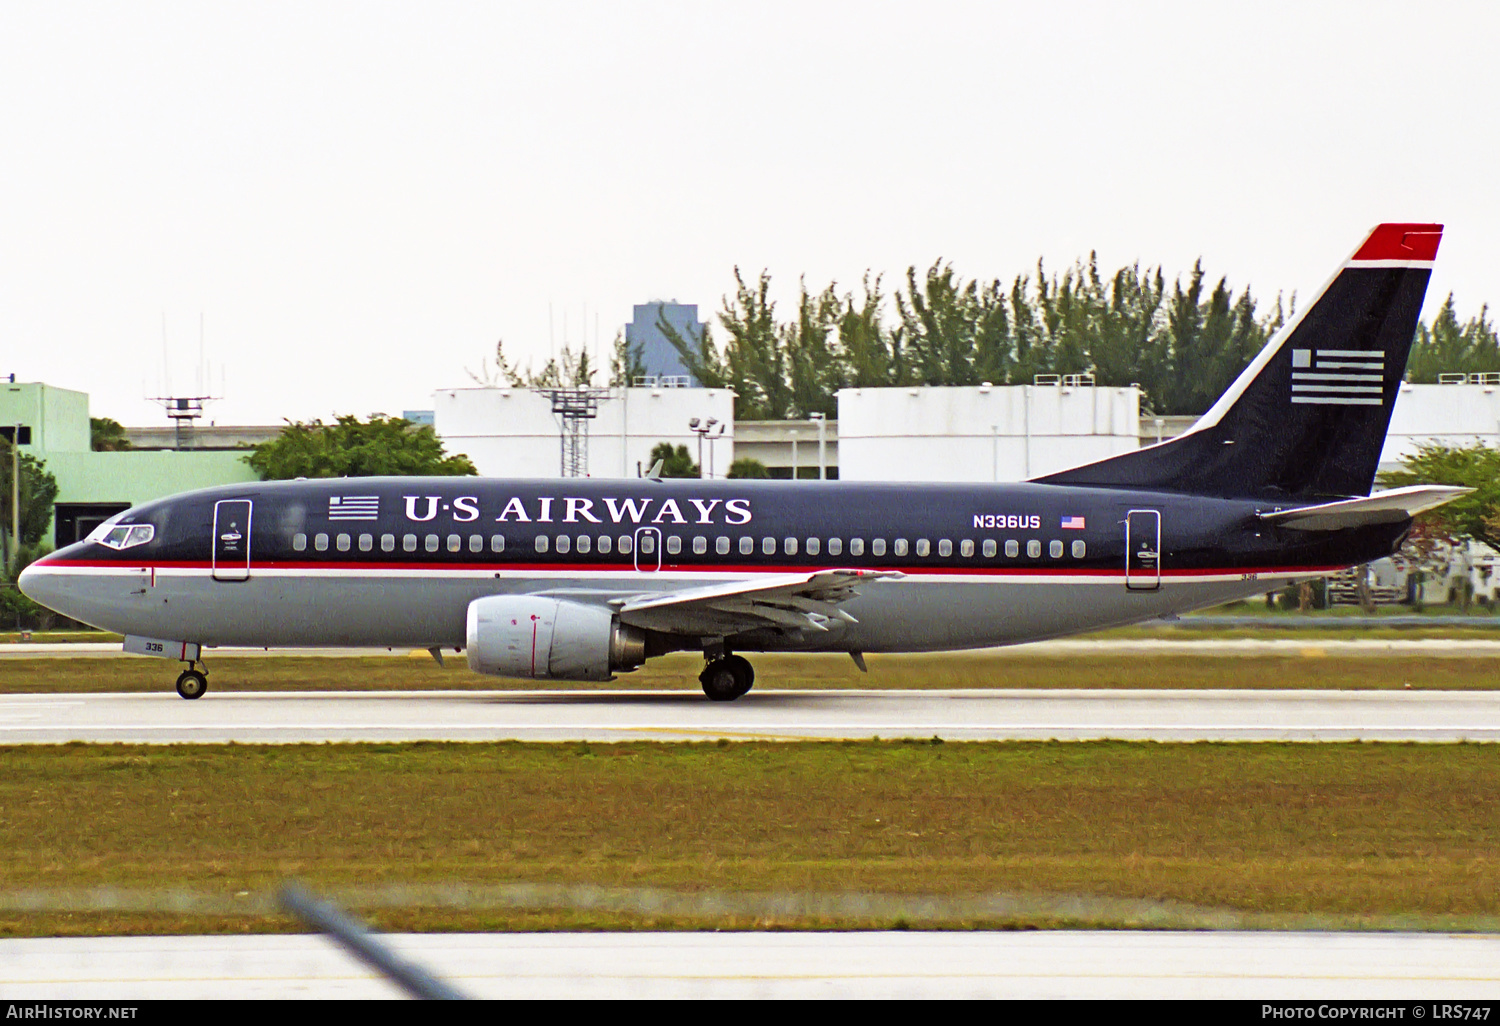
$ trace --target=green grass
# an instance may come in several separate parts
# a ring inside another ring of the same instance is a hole
[[[1495,659],[1482,656],[1413,655],[1374,649],[1367,654],[1345,655],[1311,640],[1282,655],[1183,652],[1048,656],[1023,649],[934,655],[867,656],[870,674],[861,674],[846,655],[752,655],[759,688],[1242,688],[1429,689],[1470,690],[1495,688],[1500,677]],[[441,669],[423,652],[416,658],[401,656],[337,657],[209,656],[211,688],[214,692],[292,690],[393,690],[563,688],[605,688],[643,690],[698,687],[699,656],[683,653],[655,660],[637,672],[622,675],[609,684],[516,681],[479,675],[469,671],[462,657],[449,657]],[[0,657],[0,693],[170,692],[179,669],[178,663],[158,659],[115,657]]]
[[[389,884],[579,884],[698,891],[947,895],[1017,894],[1176,902],[1248,913],[1442,917],[1445,923],[1500,915],[1500,759],[1493,746],[1368,744],[886,743],[798,744],[411,744],[312,746],[47,746],[0,748],[0,891],[88,887],[188,888],[217,895],[258,894],[291,876],[325,891]],[[846,916],[720,917],[549,909],[426,909],[375,910],[379,926],[426,930],[738,926],[885,926]],[[289,929],[286,919],[262,916],[0,912],[0,934]],[[948,925],[1036,925],[1034,919],[1003,917]]]

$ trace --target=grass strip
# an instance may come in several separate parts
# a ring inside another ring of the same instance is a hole
[[[0,892],[10,895],[98,887],[203,893],[232,903],[265,893],[288,877],[335,896],[382,888],[533,887],[646,888],[672,894],[859,895],[972,901],[1003,894],[1022,904],[984,908],[963,904],[912,924],[956,926],[1130,925],[1133,918],[1108,902],[1164,903],[1235,916],[1330,917],[1352,924],[1427,923],[1450,929],[1500,916],[1500,764],[1492,746],[1375,744],[930,743],[862,742],[799,744],[423,744],[272,746],[66,746],[0,748]],[[689,906],[445,904],[428,898],[400,908],[374,903],[368,916],[382,928],[434,930],[892,926],[890,908],[740,906],[711,913]],[[260,910],[239,915],[139,909],[20,912],[0,900],[0,935],[290,929],[290,921]],[[1071,895],[1071,912],[1041,903]]]
[[[1202,654],[1193,652],[1038,655],[1019,650],[952,654],[867,656],[870,674],[862,674],[845,655],[755,655],[757,687],[939,689],[965,688],[1398,689],[1490,690],[1498,684],[1493,657],[1372,652],[1368,655],[1341,654],[1311,643],[1286,654]],[[209,657],[210,680],[213,691],[532,689],[539,683],[482,676],[469,670],[462,658],[448,658],[444,669],[424,653],[419,657]],[[178,664],[150,658],[7,658],[0,659],[0,694],[92,692],[171,692]],[[701,657],[683,652],[657,660],[608,684],[543,682],[542,687],[633,690],[697,688]]]

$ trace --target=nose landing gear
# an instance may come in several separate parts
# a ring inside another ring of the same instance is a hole
[[[201,697],[208,689],[207,672],[196,668],[196,662],[190,662],[190,668],[182,672],[177,679],[176,684],[177,693],[184,699],[193,700]]]
[[[709,661],[699,678],[706,696],[713,701],[730,701],[740,698],[750,690],[754,681],[754,671],[748,660],[736,655],[725,655]]]

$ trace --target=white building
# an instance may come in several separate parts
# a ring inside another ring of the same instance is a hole
[[[725,477],[734,457],[733,392],[725,389],[647,387],[602,389],[595,418],[588,421],[588,477],[634,477],[650,468],[650,450],[663,441],[685,446],[707,476]],[[560,423],[547,396],[527,388],[473,387],[442,390],[434,394],[434,428],[449,454],[467,454],[481,475],[501,477],[558,477],[560,472]],[[702,428],[711,418],[716,422],[703,439],[688,426],[694,417]]]
[[[1436,443],[1451,447],[1472,447],[1478,443],[1500,449],[1500,374],[1472,375],[1460,382],[1437,384],[1402,384],[1399,389],[1380,463],[1381,470],[1394,470],[1424,445]]]
[[[1087,375],[1039,376],[1039,384],[1019,386],[935,387],[847,389],[838,393],[838,469],[842,480],[980,481],[1017,481],[1134,450],[1140,447],[1140,392],[1135,387],[1095,387]]]

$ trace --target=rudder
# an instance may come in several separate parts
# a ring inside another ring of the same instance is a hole
[[[1366,495],[1371,488],[1444,226],[1400,223],[1378,225],[1308,306],[1269,342],[1218,401],[1187,433],[1163,444],[1035,479],[1044,483],[1179,491],[1233,497],[1306,500]]]

